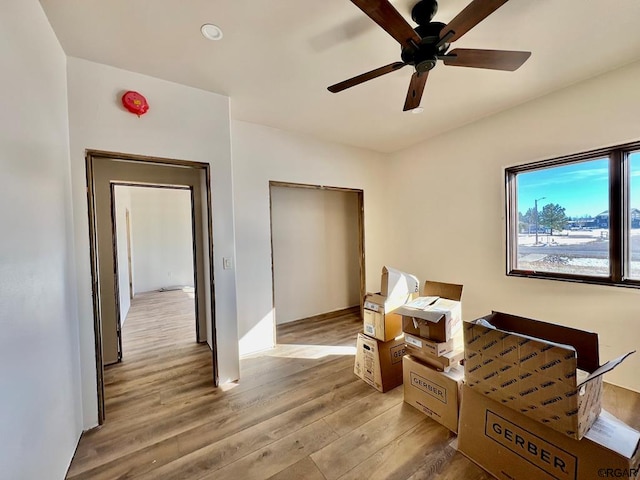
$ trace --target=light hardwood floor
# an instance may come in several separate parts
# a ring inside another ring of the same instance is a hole
[[[213,389],[209,346],[196,344],[192,300],[186,292],[174,291],[138,295],[134,300],[123,333],[124,362],[105,369],[106,422],[102,427],[83,434],[67,477],[71,479],[219,479],[313,479],[482,480],[492,478],[450,447],[454,435],[402,401],[402,387],[381,395],[353,375],[353,348],[361,323],[355,315],[296,322],[278,327],[278,348],[241,360],[241,382]],[[604,407],[639,428],[640,424],[640,396],[607,385]]]

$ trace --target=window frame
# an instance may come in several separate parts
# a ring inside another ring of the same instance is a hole
[[[627,278],[631,252],[628,240],[631,226],[630,203],[630,175],[629,156],[634,153],[640,153],[640,141],[559,157],[534,162],[505,168],[505,202],[506,272],[507,276],[533,278],[635,288],[640,288],[640,279]],[[517,269],[518,212],[517,203],[517,185],[516,178],[518,174],[552,167],[556,167],[608,157],[609,162],[609,277],[550,272],[546,272]]]

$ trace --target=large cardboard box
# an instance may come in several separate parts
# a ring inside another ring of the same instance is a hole
[[[381,283],[381,295],[388,297],[397,297],[395,296],[405,297],[411,294],[419,294],[419,280],[415,276],[390,267],[384,266],[382,270]]]
[[[383,393],[394,388],[401,384],[403,380],[402,367],[402,358],[405,352],[405,345],[403,337],[401,336],[388,342],[382,342],[360,333],[357,338],[354,373],[367,383]]]
[[[455,433],[458,433],[459,394],[464,375],[461,368],[453,368],[448,372],[439,372],[408,355],[403,358],[404,386],[404,401],[416,408]]]
[[[602,375],[622,362],[629,354],[624,355],[602,366],[599,365],[597,334],[562,326],[497,312],[493,312],[482,319],[464,323],[465,363],[465,378],[469,387],[499,402],[572,438],[581,439],[600,413],[602,389]]]
[[[416,294],[412,294],[404,296],[387,297],[380,294],[369,294],[365,297],[364,306],[364,334],[382,341],[389,341],[402,334],[402,316],[394,312],[399,307],[407,301],[412,300]]]
[[[438,282],[426,281],[424,287],[423,296],[407,303],[396,309],[396,313],[403,315],[403,331],[412,335],[424,338],[428,338],[440,342],[446,342],[455,336],[460,330],[462,325],[461,300],[463,286]]]
[[[466,456],[497,478],[504,480],[592,480],[600,478],[638,478],[640,474],[640,433],[604,411],[582,440],[576,440],[553,430],[477,392],[465,385],[462,389],[462,402],[459,427],[458,448]]]

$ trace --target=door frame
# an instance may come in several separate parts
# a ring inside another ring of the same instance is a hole
[[[169,190],[180,190],[189,192],[190,202],[191,231],[192,241],[192,264],[196,299],[195,304],[195,324],[196,340],[200,343],[204,342],[200,340],[201,336],[199,319],[202,312],[198,311],[200,306],[197,300],[197,294],[198,284],[197,280],[198,266],[196,259],[197,248],[196,235],[196,230],[195,201],[193,187],[188,186],[133,182],[127,181],[112,181],[110,187],[112,241],[114,269],[116,314],[118,318],[116,324],[118,347],[118,364],[122,359],[123,354],[122,339],[122,324],[124,319],[120,318],[120,284],[117,237],[116,204],[116,187],[128,187],[149,188]],[[130,242],[130,224],[127,224],[127,255],[129,267],[130,297],[132,300],[133,296]],[[126,209],[126,221],[130,223],[129,213],[129,209]]]
[[[365,246],[364,219],[364,191],[359,189],[321,185],[296,183],[277,181],[269,181],[269,199],[270,221],[271,270],[272,276],[272,304],[275,309],[275,277],[274,266],[273,243],[273,209],[271,192],[273,187],[295,188],[334,191],[352,193],[356,193],[358,206],[358,251],[360,282],[360,317],[363,318],[364,312],[364,299],[366,295],[366,279]],[[274,320],[274,331],[276,328],[276,323]]]
[[[210,316],[211,321],[212,353],[213,387],[219,386],[216,330],[213,242],[213,222],[212,217],[210,165],[207,163],[104,151],[87,149],[85,153],[89,233],[89,247],[92,287],[93,313],[98,412],[98,421],[101,426],[105,419],[104,368],[102,341],[103,335],[100,290],[100,279],[95,182],[94,166],[96,161],[106,160],[137,163],[139,165],[184,168],[192,169],[201,173],[204,198],[202,208],[202,231],[206,235],[201,256],[202,268],[208,269],[209,274],[203,271],[204,278],[210,287],[209,293],[205,288],[196,288],[196,306],[200,299],[209,299],[210,311],[201,312],[205,317]],[[112,241],[115,242],[115,220],[113,216],[113,185],[134,184],[130,182],[113,179],[110,183],[112,219]],[[200,266],[196,260],[196,242],[194,234],[194,275]],[[192,226],[196,220],[193,206],[194,196],[192,187]],[[116,304],[120,303],[117,293],[118,278],[114,277],[116,288]],[[146,185],[160,186],[155,181]],[[118,308],[115,315],[119,316]],[[115,276],[118,270],[114,269]]]

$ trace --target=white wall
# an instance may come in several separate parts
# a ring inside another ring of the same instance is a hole
[[[71,203],[65,56],[37,0],[5,0],[0,3],[0,63],[2,70],[0,97],[0,178],[3,184],[0,193],[0,338],[0,477],[9,479],[64,478],[82,429],[82,414],[80,398],[80,359],[78,347],[78,320],[76,308]]]
[[[128,246],[126,220],[126,215],[128,210],[131,217],[131,202],[130,187],[122,186],[116,186],[114,190],[114,198],[116,218],[116,236],[117,254],[118,276],[119,307],[120,311],[120,323],[124,325],[130,307],[131,299],[131,292],[129,282],[129,275]]]
[[[235,258],[231,156],[230,149],[229,99],[223,96],[71,57],[68,62],[69,122],[71,150],[71,165],[79,303],[84,419],[85,429],[97,424],[97,410],[90,270],[89,257],[85,168],[85,148],[205,162],[211,164],[215,289],[216,301],[215,306],[218,340],[218,363],[221,382],[237,379],[239,374],[235,270],[222,270],[222,257]],[[140,118],[125,111],[119,102],[122,92],[129,89],[137,90],[147,97],[150,104],[149,112]]]
[[[386,235],[384,228],[387,219],[382,216],[386,199],[384,193],[385,183],[380,171],[386,159],[384,155],[369,151],[320,141],[308,137],[246,122],[232,121],[233,172],[237,258],[236,267],[238,291],[238,323],[241,354],[271,347],[275,343],[274,330],[269,213],[269,180],[364,189],[366,277],[369,289],[378,291],[380,284],[380,272],[385,260]]]
[[[274,300],[276,323],[280,324],[346,308],[360,305],[360,281],[358,239],[358,195],[354,192],[284,187],[271,187],[271,225],[272,231]]]
[[[121,187],[129,189],[131,196],[132,217],[131,221],[134,257],[133,262],[135,292],[146,292],[172,286],[194,286],[191,190],[136,187]]]
[[[391,190],[404,194],[391,196],[395,211],[390,227],[405,240],[389,251],[395,266],[418,275],[421,280],[430,279],[464,284],[463,313],[465,319],[472,319],[494,310],[502,311],[599,332],[601,362],[637,348],[640,335],[640,290],[505,276],[504,167],[640,139],[640,62],[533,101],[514,109],[467,126],[396,154],[387,171]],[[640,391],[640,355],[636,354],[606,377],[607,381]],[[418,210],[402,208],[407,205],[419,206]],[[402,174],[409,169],[412,175]]]

